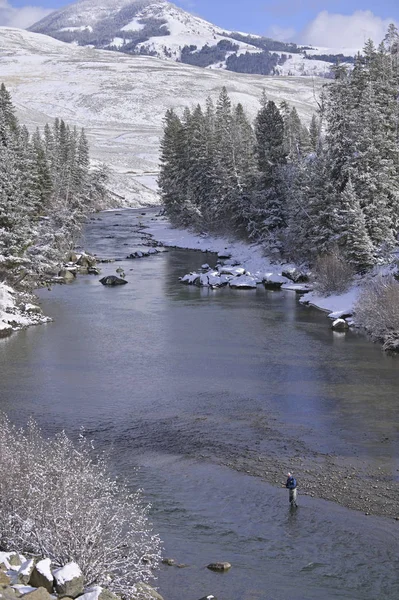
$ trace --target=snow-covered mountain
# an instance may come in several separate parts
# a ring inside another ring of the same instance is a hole
[[[202,67],[226,69],[239,72],[279,75],[329,75],[333,60],[326,51],[321,59],[314,58],[312,50],[306,52],[295,44],[286,44],[258,36],[226,31],[184,10],[165,0],[81,0],[49,15],[31,27],[30,31],[45,34],[66,42],[73,42],[83,45],[92,45],[97,48],[117,50],[124,53],[149,55],[168,60],[178,61]]]
[[[263,88],[271,100],[279,103],[284,99],[296,108],[303,119],[308,123],[315,109],[315,94],[324,81],[305,78],[276,78],[241,74],[220,70],[198,69],[171,61],[163,61],[147,56],[133,56],[60,42],[50,37],[17,29],[0,28],[0,82],[4,82],[11,93],[20,118],[31,130],[57,117],[63,118],[69,123],[86,129],[94,159],[109,164],[112,172],[111,182],[113,191],[126,199],[126,203],[153,203],[157,201],[154,185],[158,168],[159,143],[165,111],[172,107],[178,110],[204,102],[208,95],[216,97],[225,85],[234,102],[241,102],[252,118],[257,113]]]

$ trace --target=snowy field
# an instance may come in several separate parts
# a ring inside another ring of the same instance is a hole
[[[217,97],[222,87],[226,86],[234,102],[241,102],[253,119],[259,108],[259,99],[264,88],[269,99],[279,103],[283,100],[296,107],[304,122],[309,122],[316,107],[316,99],[325,80],[305,77],[289,78],[238,74],[221,70],[203,69],[150,57],[132,56],[64,43],[43,35],[12,28],[0,28],[0,82],[4,82],[11,93],[20,118],[31,130],[57,117],[64,118],[70,125],[85,128],[88,135],[93,160],[107,163],[111,169],[111,188],[119,205],[139,206],[158,203],[154,182],[158,168],[159,143],[165,111],[172,107],[178,110],[204,102],[207,96]]]

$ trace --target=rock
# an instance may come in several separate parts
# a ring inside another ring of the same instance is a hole
[[[96,262],[96,258],[87,254],[84,253],[77,259],[76,264],[82,267],[91,267],[95,266]]]
[[[10,552],[8,556],[8,561],[11,567],[20,567],[22,564],[26,559],[22,557],[17,553],[15,552]]]
[[[17,597],[21,597],[26,594],[36,590],[33,586],[18,584],[12,586],[15,591],[15,594]]]
[[[0,322],[0,339],[3,338],[5,338],[11,335],[13,331],[12,326],[4,323]]]
[[[35,566],[32,572],[29,582],[33,587],[42,588],[46,589],[49,593],[52,593],[54,585],[54,579],[51,570],[51,560],[48,558],[39,561]]]
[[[41,314],[41,309],[39,306],[28,303],[29,304],[25,304],[24,308],[25,312],[29,313],[30,314]]]
[[[232,255],[231,256],[231,252],[227,250],[227,248],[224,249],[226,250],[218,252],[218,258],[221,259],[230,259]]]
[[[385,336],[385,340],[383,345],[383,349],[388,352],[399,352],[399,332],[391,332]]]
[[[141,582],[136,584],[136,593],[133,600],[164,600],[162,596],[153,588],[147,584]]]
[[[163,560],[162,558],[162,563],[167,565],[170,566],[174,566],[176,564],[174,559],[168,558],[164,558]]]
[[[1,585],[0,583],[0,599],[3,600],[14,600],[18,597],[13,588],[6,585]]]
[[[222,274],[230,275],[235,276],[240,276],[245,274],[246,273],[245,269],[241,267],[229,266],[219,266],[218,269],[219,273]]]
[[[266,288],[271,289],[280,289],[283,284],[289,283],[289,280],[285,277],[281,275],[273,273],[267,273],[263,275],[262,281]]]
[[[307,274],[300,270],[295,268],[291,268],[293,269],[287,269],[282,271],[282,276],[283,276],[290,280],[294,283],[306,283],[310,280]]]
[[[42,587],[39,587],[39,588],[35,590],[23,595],[24,600],[25,599],[32,600],[53,600],[52,597],[46,589]]]
[[[60,599],[67,596],[74,599],[82,594],[84,589],[84,580],[83,575],[78,565],[75,562],[71,562],[60,568],[52,572],[55,580],[55,589]]]
[[[65,269],[61,269],[59,272],[59,277],[62,277],[67,283],[72,281],[75,279],[76,275],[76,273],[69,271],[71,270]]]
[[[34,559],[29,559],[22,563],[20,568],[17,573],[16,579],[16,583],[23,585],[28,585],[35,565]]]
[[[242,275],[234,278],[230,280],[229,284],[231,288],[250,289],[255,289],[257,286],[256,279],[255,279],[251,276],[246,275]]]
[[[218,562],[214,563],[210,563],[207,567],[208,569],[219,572],[223,572],[228,570],[231,568],[231,564],[227,562]]]
[[[9,557],[10,559],[10,553],[4,552],[0,552],[0,570],[4,570],[5,571],[9,570],[10,566]]]
[[[4,585],[6,586],[10,585],[11,581],[9,576],[2,570],[0,570],[0,585]]]
[[[90,267],[87,269],[87,273],[93,275],[98,275],[102,272],[101,271],[98,267]]]
[[[345,331],[349,329],[348,323],[343,319],[336,319],[332,324],[331,328],[335,331]]]
[[[79,596],[79,600],[119,600],[118,596],[117,596],[108,590],[105,589],[100,586],[94,586],[85,590],[83,595]]]
[[[107,276],[101,279],[100,278],[100,283],[105,286],[115,286],[124,285],[128,283],[126,280],[113,275],[109,276]]]
[[[76,263],[78,259],[78,257],[76,253],[74,252],[70,252],[67,258],[68,263],[69,262]]]

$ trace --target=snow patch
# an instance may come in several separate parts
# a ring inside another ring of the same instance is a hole
[[[53,571],[53,575],[56,580],[58,585],[63,585],[67,582],[82,576],[82,573],[79,566],[75,562],[71,562],[60,568]]]

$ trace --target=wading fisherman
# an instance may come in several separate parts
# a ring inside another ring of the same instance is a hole
[[[289,491],[289,500],[291,507],[297,507],[297,482],[295,478],[293,477],[291,473],[288,473],[287,476],[286,486],[285,486]]]

